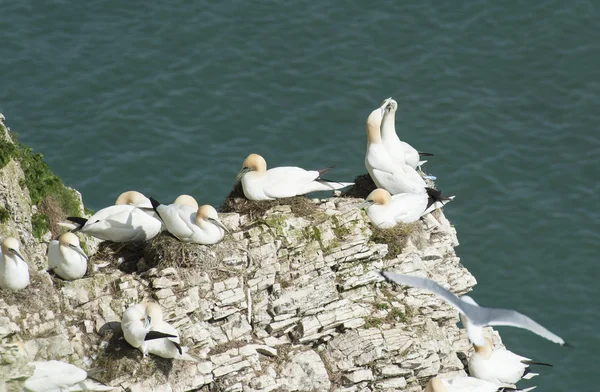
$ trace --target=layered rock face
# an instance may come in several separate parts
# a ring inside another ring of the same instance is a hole
[[[0,380],[4,379],[9,390],[20,390],[23,379],[31,373],[30,360],[63,360],[87,369],[97,369],[94,378],[129,391],[420,391],[432,375],[465,372],[457,353],[470,350],[465,333],[457,329],[458,314],[450,306],[424,291],[394,286],[384,281],[374,271],[381,269],[428,276],[459,295],[471,290],[476,281],[461,264],[453,249],[458,245],[455,230],[440,211],[395,232],[399,236],[388,245],[372,228],[364,212],[357,208],[360,199],[336,197],[329,199],[304,201],[302,211],[284,203],[261,213],[222,213],[221,219],[231,232],[222,243],[213,246],[183,245],[164,233],[150,243],[141,245],[102,244],[92,259],[85,278],[68,283],[45,272],[44,245],[31,235],[31,210],[26,189],[18,189],[20,169],[14,160],[0,170],[0,199],[12,218],[0,223],[1,235],[14,235],[22,241],[23,251],[29,258],[33,284],[20,293],[0,292]],[[199,362],[168,360],[152,356],[145,358],[123,340],[119,325],[122,313],[130,305],[144,300],[159,302],[167,320],[180,331],[182,342]]]

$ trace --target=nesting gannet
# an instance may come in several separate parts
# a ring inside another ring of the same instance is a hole
[[[407,193],[425,193],[426,183],[416,170],[405,164],[395,164],[382,141],[380,131],[384,111],[389,104],[387,99],[382,106],[371,113],[368,118],[366,123],[367,135],[367,149],[365,157],[365,165],[370,175],[377,187],[385,189],[392,194]]]
[[[97,212],[89,218],[71,217],[66,218],[77,225],[73,230],[104,240],[116,242],[133,242],[149,240],[155,237],[161,230],[162,222],[154,216],[155,210],[149,210],[144,199],[147,199],[141,193],[133,191],[122,193],[117,200],[118,204],[104,208]]]
[[[482,346],[486,344],[482,330],[486,326],[511,326],[528,330],[555,343],[562,345],[567,345],[564,340],[530,318],[514,310],[493,308],[479,307],[469,296],[463,296],[460,298],[430,279],[384,271],[379,272],[385,279],[398,284],[428,290],[440,297],[458,310],[460,314],[466,318],[469,325],[467,332],[470,341],[478,346]]]
[[[196,209],[200,208],[197,202],[192,196],[183,194],[183,195],[178,196],[173,203],[175,205],[181,205],[190,206]]]
[[[187,349],[180,345],[179,335],[176,329],[162,320],[162,310],[158,304],[150,302],[141,302],[143,303],[133,305],[126,309],[123,315],[121,324],[125,340],[132,346],[140,350],[145,358],[148,353],[160,356],[164,358],[174,358],[188,360],[196,360],[186,353]]]
[[[373,225],[378,228],[385,229],[394,227],[398,223],[409,223],[414,222],[433,210],[442,206],[454,198],[442,198],[440,192],[431,188],[426,188],[427,193],[418,193],[414,194],[408,193],[397,194],[392,196],[389,192],[382,188],[378,188],[371,192],[363,203],[361,203],[360,208],[366,208],[368,217]],[[439,201],[441,198],[446,201]]]
[[[181,241],[207,245],[219,242],[223,237],[227,229],[219,220],[217,211],[211,205],[204,205],[196,209],[192,206],[175,204],[167,205],[163,205],[154,199],[150,198],[155,210],[163,221],[167,230]]]
[[[443,379],[439,377],[433,377],[427,384],[424,392],[510,392],[527,392],[536,388],[536,386],[524,389],[504,388],[489,382],[472,377],[459,377],[449,380]]]
[[[81,248],[79,240],[77,236],[70,231],[61,235],[58,240],[51,241],[48,246],[48,264],[50,269],[54,271],[57,275],[63,279],[68,280],[80,279],[85,275],[87,268],[88,257]]]
[[[475,350],[469,359],[468,366],[471,376],[494,383],[501,386],[512,386],[522,379],[529,379],[539,374],[530,372],[529,366],[534,365],[553,366],[549,364],[534,361],[529,358],[523,357],[505,349],[495,349],[494,351],[492,341],[485,337],[486,344],[482,346],[474,345]]]
[[[329,181],[320,177],[327,169],[319,171],[315,170],[310,171],[297,167],[288,166],[272,168],[267,171],[267,165],[265,159],[261,156],[257,154],[250,154],[244,161],[241,169],[235,180],[241,180],[244,195],[250,200],[272,200],[276,199],[296,196],[318,191],[329,191],[343,188],[354,184],[353,183]]]
[[[12,237],[8,237],[3,240],[0,250],[0,289],[19,290],[25,288],[29,283],[30,277],[27,263],[19,251],[20,246],[18,240]]]
[[[35,367],[33,374],[24,382],[24,391],[33,392],[93,391],[107,391],[114,390],[115,387],[106,386],[87,378],[89,374],[84,370],[73,365],[55,360],[50,361],[36,362],[29,363]]]

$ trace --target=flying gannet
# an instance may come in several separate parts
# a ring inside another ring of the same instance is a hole
[[[241,169],[235,180],[241,180],[244,195],[250,200],[272,200],[276,199],[296,196],[318,191],[329,191],[343,188],[354,184],[352,183],[342,182],[338,182],[322,179],[320,176],[331,168],[319,171],[315,170],[307,170],[297,167],[288,166],[272,168],[267,171],[267,165],[265,159],[261,156],[257,154],[250,154],[244,161]]]

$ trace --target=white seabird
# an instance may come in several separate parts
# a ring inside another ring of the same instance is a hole
[[[20,245],[18,240],[12,237],[8,237],[3,240],[0,250],[0,288],[11,290],[19,290],[29,286],[30,276],[28,266],[25,260],[19,251]]]
[[[391,158],[396,165],[406,164],[416,170],[427,161],[420,161],[420,156],[434,156],[431,153],[419,152],[407,142],[401,141],[397,134],[395,127],[395,115],[398,105],[396,101],[391,98],[386,99],[382,104],[387,104],[381,126],[381,136],[383,143]]]
[[[178,196],[173,203],[173,204],[178,205],[189,206],[195,208],[196,210],[200,207],[199,206],[196,200],[192,196],[184,194]]]
[[[75,224],[74,232],[79,231],[82,233],[93,236],[102,240],[106,240],[116,242],[135,242],[148,240],[154,238],[161,230],[161,221],[154,216],[155,212],[147,207],[144,196],[138,192],[130,191],[122,194],[117,200],[118,204],[104,208],[97,212],[89,218],[73,217],[67,217],[67,219]]]
[[[130,306],[123,314],[122,320],[121,324],[125,340],[132,346],[140,350],[144,357],[148,354],[152,354],[166,358],[172,358],[195,361],[196,359],[186,353],[187,348],[181,346],[178,331],[167,323],[162,320],[162,310],[158,304],[151,302],[142,302],[142,303]]]
[[[426,183],[416,170],[405,164],[395,164],[382,141],[380,129],[385,109],[390,103],[388,98],[381,107],[373,111],[369,116],[366,123],[367,137],[367,148],[365,158],[365,165],[370,175],[377,187],[385,189],[392,194],[407,193],[425,193]]]
[[[417,221],[423,216],[437,208],[439,208],[454,198],[443,198],[440,192],[431,188],[426,188],[427,193],[416,193],[418,194],[407,193],[397,194],[392,196],[389,192],[381,188],[377,188],[369,194],[365,201],[360,204],[360,208],[366,208],[368,217],[373,225],[378,228],[385,229],[391,228],[395,226],[399,223],[411,223]]]
[[[150,198],[154,208],[164,223],[167,230],[181,241],[207,245],[219,242],[223,237],[227,229],[219,220],[217,211],[211,205],[204,205],[198,208],[187,205],[175,204],[167,205],[163,205],[154,199]]]
[[[512,386],[522,379],[529,379],[539,374],[532,373],[529,368],[530,365],[534,365],[553,366],[549,364],[534,361],[529,358],[523,357],[505,349],[495,349],[494,351],[492,341],[485,337],[486,344],[483,346],[474,345],[475,350],[469,359],[468,364],[469,372],[471,376],[493,383],[500,386]]]
[[[33,392],[59,392],[70,391],[74,392],[83,391],[108,391],[116,389],[115,387],[106,386],[99,383],[88,378],[88,372],[78,367],[61,361],[51,360],[52,361],[35,362],[29,363],[35,367],[33,374],[24,382],[24,391]]]
[[[562,345],[567,345],[564,340],[530,318],[514,310],[482,307],[478,305],[468,296],[457,297],[456,295],[430,279],[384,271],[380,271],[380,273],[385,279],[400,285],[404,285],[416,288],[425,289],[437,295],[458,310],[461,315],[468,319],[469,326],[467,332],[469,338],[472,343],[482,346],[486,344],[483,334],[483,328],[487,326],[511,326],[528,330],[555,343]]]
[[[524,389],[504,388],[489,382],[472,377],[459,377],[449,380],[443,379],[439,377],[434,377],[428,381],[424,392],[510,392],[527,392],[536,388],[535,386]]]
[[[73,280],[82,278],[85,274],[87,270],[88,257],[80,246],[79,238],[70,231],[61,235],[58,240],[51,241],[48,246],[48,262],[49,268],[55,272],[60,278],[67,280]]]
[[[352,183],[342,182],[338,182],[322,179],[320,176],[331,168],[319,171],[315,170],[307,170],[297,167],[286,166],[273,168],[267,170],[267,165],[265,159],[261,156],[257,154],[250,154],[244,161],[241,169],[235,180],[241,180],[244,195],[250,200],[272,200],[276,199],[296,196],[318,191],[328,191],[340,189],[354,184]]]

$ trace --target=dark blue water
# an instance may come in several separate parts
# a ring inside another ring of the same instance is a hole
[[[555,364],[532,383],[544,391],[591,390],[600,340],[596,327],[599,320],[598,256],[600,231],[598,158],[600,153],[600,33],[597,2],[523,1],[376,2],[359,1],[330,4],[305,1],[283,3],[266,1],[209,3],[205,2],[30,2],[3,2],[0,14],[0,110],[24,143],[43,153],[50,166],[64,181],[82,192],[86,205],[96,210],[111,203],[123,190],[136,189],[167,202],[183,192],[194,195],[200,202],[218,205],[228,192],[245,156],[254,151],[263,155],[271,166],[295,165],[313,169],[337,164],[330,176],[345,182],[366,171],[364,165],[366,115],[390,95],[398,101],[397,128],[402,137],[421,150],[435,152],[426,169],[438,176],[438,187],[457,198],[445,211],[458,229],[462,261],[479,281],[473,296],[483,305],[514,308],[525,312],[571,342],[576,347],[568,350],[522,330],[500,328],[507,347],[523,355]]]

